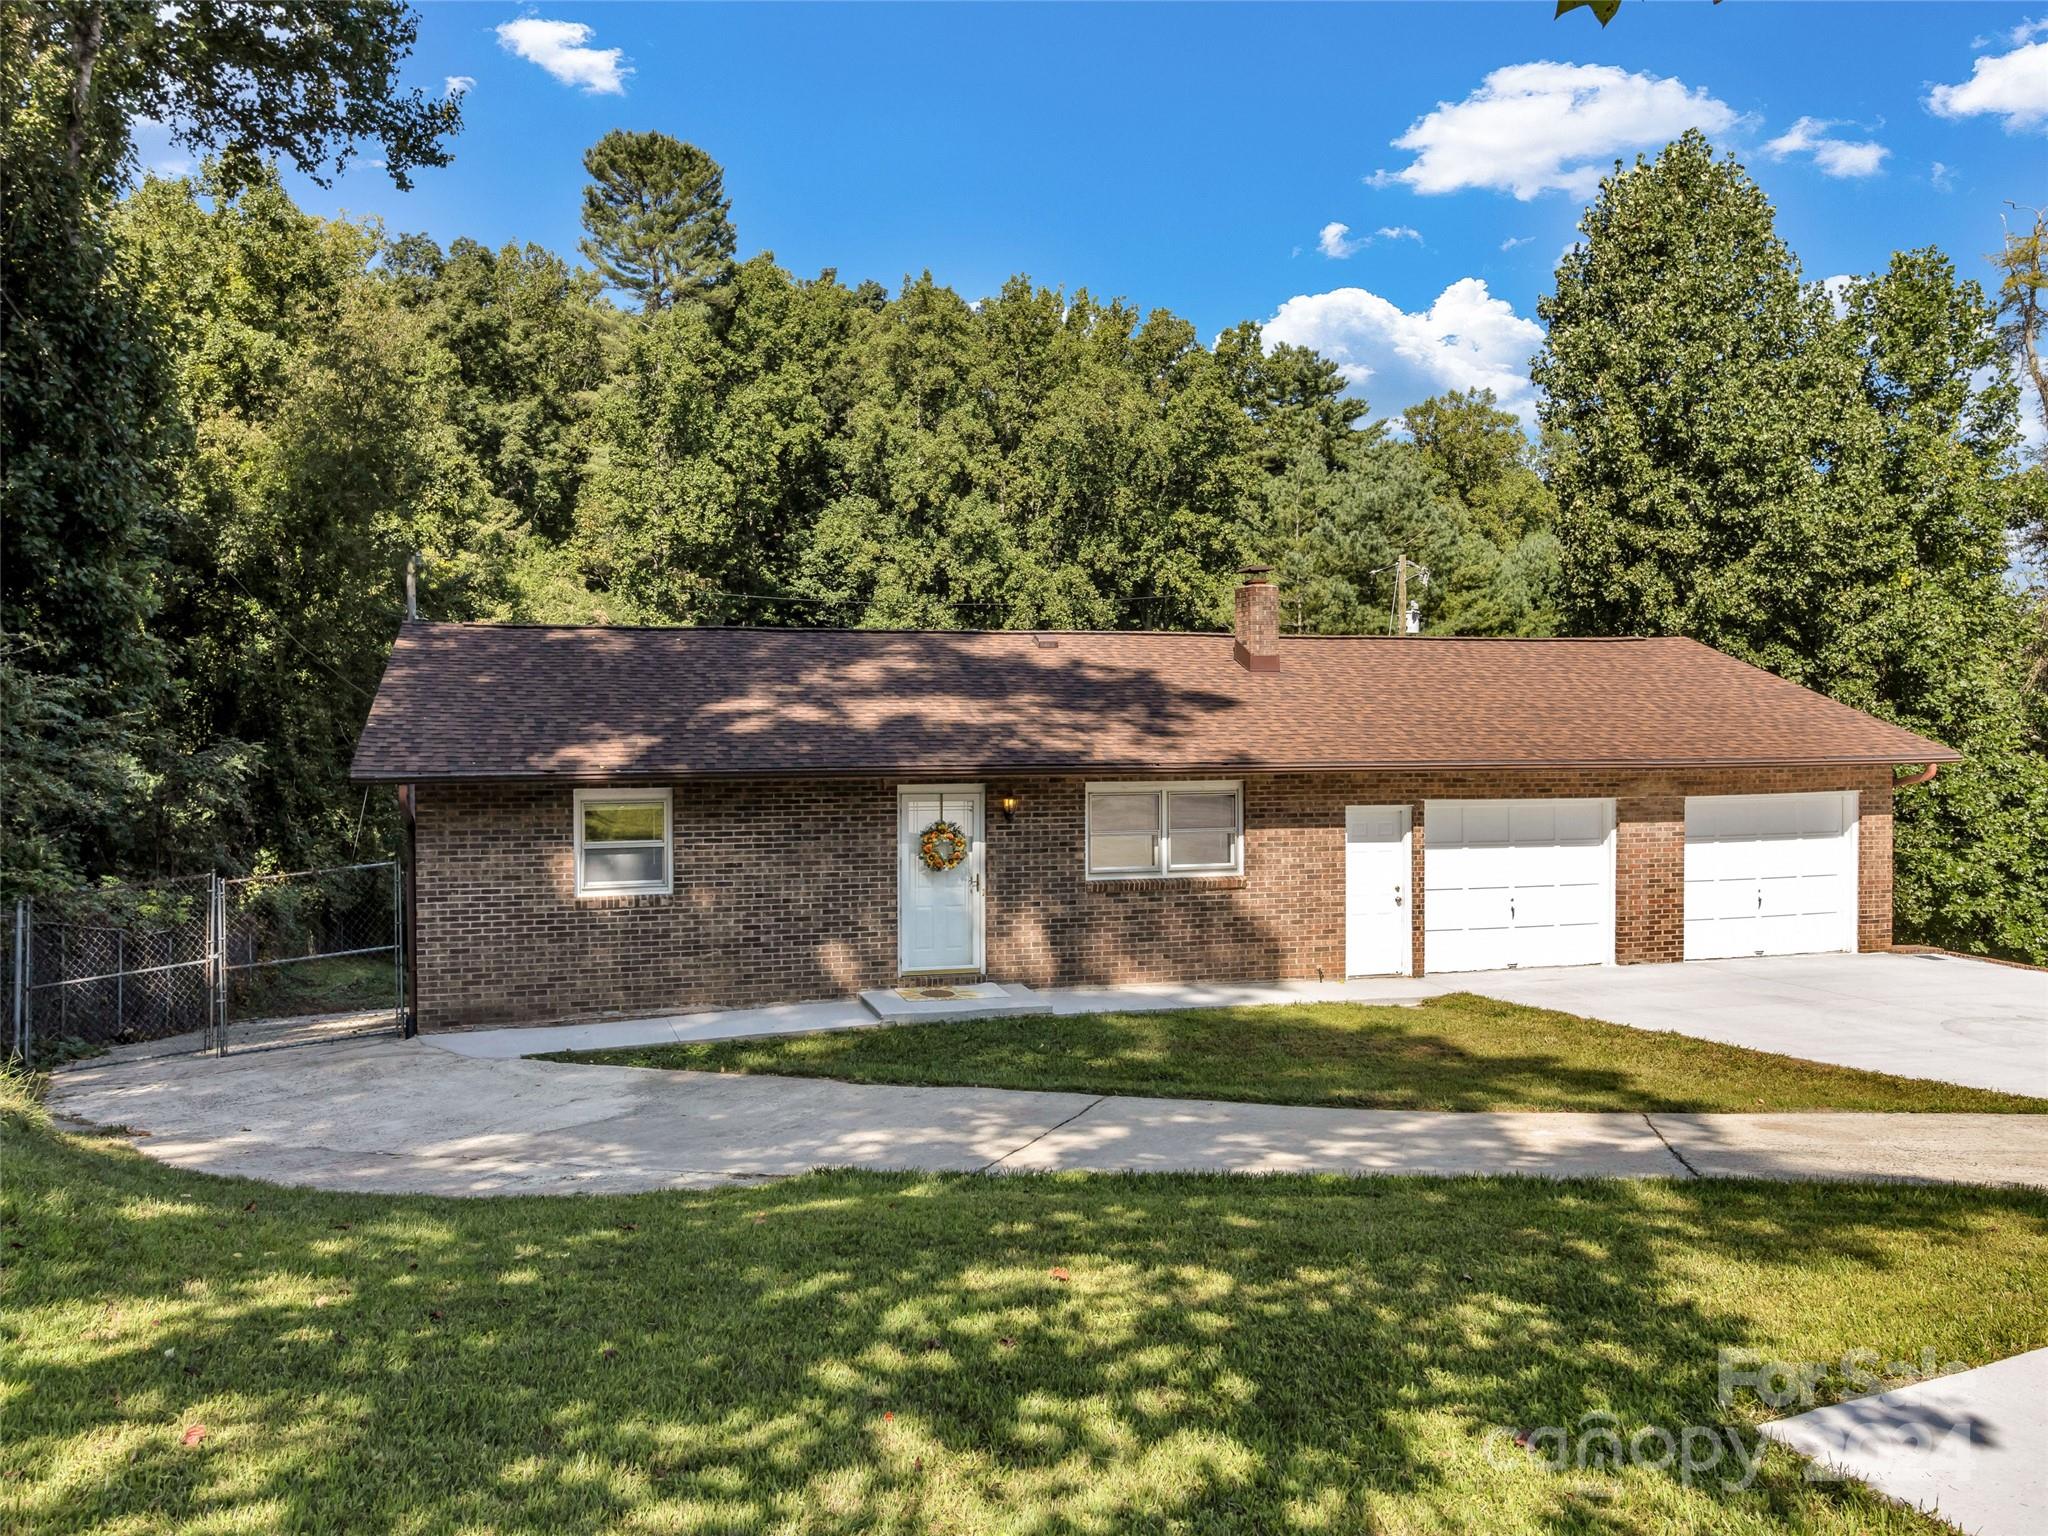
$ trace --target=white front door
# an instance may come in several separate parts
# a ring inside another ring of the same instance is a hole
[[[1687,959],[1855,950],[1857,946],[1858,866],[1858,795],[1850,792],[1694,797],[1686,800],[1684,950]]]
[[[980,971],[983,963],[983,834],[981,786],[913,786],[899,789],[899,968],[903,973]],[[957,825],[971,841],[968,855],[951,870],[932,870],[921,855],[923,833],[940,819]]]
[[[1345,814],[1345,850],[1346,976],[1408,975],[1412,968],[1412,937],[1409,895],[1411,871],[1409,833],[1410,812],[1407,806],[1347,806]]]
[[[1613,800],[1522,799],[1493,801],[1431,800],[1425,806],[1425,966],[1431,972],[1611,963],[1614,959]]]

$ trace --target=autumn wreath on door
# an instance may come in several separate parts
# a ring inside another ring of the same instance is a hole
[[[969,851],[969,837],[958,824],[941,818],[925,828],[920,838],[920,857],[927,867],[936,872],[950,871],[960,865]]]

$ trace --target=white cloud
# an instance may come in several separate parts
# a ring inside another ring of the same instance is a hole
[[[1322,228],[1318,236],[1317,247],[1324,256],[1333,259],[1345,259],[1372,244],[1375,239],[1394,240],[1411,240],[1421,244],[1423,238],[1418,230],[1409,226],[1382,226],[1369,236],[1354,235],[1347,224],[1333,221]]]
[[[595,34],[587,24],[526,17],[499,25],[495,32],[502,48],[537,65],[564,84],[579,86],[590,94],[624,94],[624,76],[632,72],[623,62],[622,48],[599,49],[585,46]]]
[[[2015,47],[2012,52],[1976,59],[1970,79],[1956,85],[1938,84],[1931,89],[1925,103],[1936,115],[1953,119],[1984,115],[1998,115],[2008,133],[2048,126],[2048,40]],[[2012,41],[2019,42],[2023,32],[2016,29]]]
[[[1820,285],[1827,297],[1834,314],[1839,318],[1847,313],[1849,292],[1852,285],[1860,280],[1853,274],[1835,274],[1821,280]]]
[[[1954,181],[1954,169],[1936,160],[1932,165],[1930,173],[1930,183],[1935,191],[1947,193],[1953,189]]]
[[[1341,222],[1331,222],[1323,227],[1318,236],[1318,249],[1324,256],[1333,259],[1346,259],[1367,244],[1369,240],[1352,237],[1349,226]]]
[[[452,98],[463,96],[475,88],[477,82],[474,77],[463,75],[450,75],[445,78],[445,95]]]
[[[1373,185],[1405,184],[1418,193],[1439,194],[1474,186],[1509,191],[1523,201],[1552,190],[1583,197],[1594,191],[1613,160],[1631,151],[1660,147],[1691,126],[1713,134],[1736,125],[1739,116],[1726,104],[1675,79],[1629,72],[1613,66],[1534,62],[1496,69],[1462,102],[1444,103],[1412,124],[1393,146],[1416,153],[1409,166],[1370,177]]]
[[[1366,289],[1350,287],[1287,299],[1263,327],[1267,343],[1290,343],[1314,348],[1335,363],[1351,385],[1366,392],[1381,413],[1390,415],[1445,389],[1491,388],[1504,406],[1534,423],[1534,394],[1527,369],[1544,336],[1536,322],[1517,315],[1507,301],[1491,296],[1483,279],[1464,278],[1448,286],[1425,312],[1410,313]]]
[[[1524,237],[1508,237],[1501,242],[1499,249],[1504,253],[1533,242],[1538,237],[1530,236]]]
[[[1782,160],[1794,154],[1809,154],[1824,175],[1841,178],[1865,177],[1878,172],[1889,153],[1888,148],[1873,141],[1853,141],[1829,136],[1826,131],[1838,123],[1803,115],[1783,134],[1762,146],[1773,159]]]
[[[2048,17],[2023,21],[2011,29],[2007,36],[2009,43],[2016,46],[2025,44],[2035,37],[2048,35]]]

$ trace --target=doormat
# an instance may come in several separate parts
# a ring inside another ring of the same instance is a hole
[[[989,1000],[1001,997],[1000,989],[990,985],[962,984],[948,985],[909,986],[895,989],[897,996],[907,1001]]]

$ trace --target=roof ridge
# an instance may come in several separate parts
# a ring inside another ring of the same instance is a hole
[[[401,628],[654,634],[724,633],[799,636],[811,635],[940,636],[1016,636],[1051,635],[1080,638],[1130,637],[1201,640],[1230,640],[1234,636],[1228,630],[1128,630],[1064,629],[1042,626],[995,629],[979,628],[951,629],[821,626],[687,625],[626,625],[514,621],[410,619]],[[1520,644],[1630,644],[1691,639],[1681,635],[1613,636],[1403,635],[1363,632],[1280,634],[1280,641],[1469,642]]]

